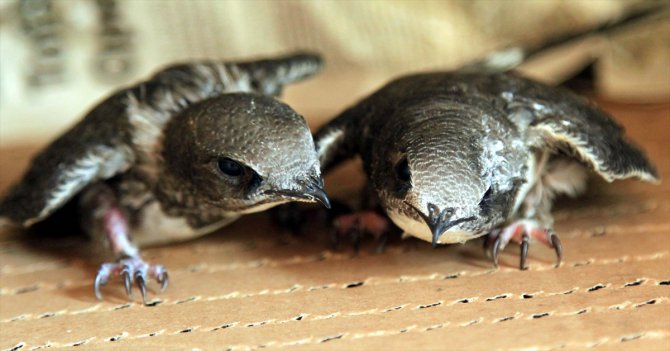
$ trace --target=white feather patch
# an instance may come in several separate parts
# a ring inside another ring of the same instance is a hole
[[[596,172],[607,181],[611,182],[618,179],[623,179],[631,177],[637,177],[642,180],[654,183],[658,182],[658,179],[657,179],[647,172],[644,172],[640,170],[635,170],[622,175],[607,173],[608,168],[606,164],[596,156],[586,141],[580,139],[572,136],[566,133],[560,133],[548,126],[541,125],[534,127],[548,135],[544,137],[571,145],[573,150],[575,151],[580,159],[590,164]]]
[[[44,207],[36,217],[27,220],[22,224],[27,227],[41,220],[49,215],[55,210],[63,205],[76,194],[88,185],[97,180],[108,178],[127,169],[130,163],[129,156],[131,151],[122,149],[117,149],[104,146],[99,146],[91,149],[81,158],[76,160],[75,164],[71,166],[60,174],[57,183],[58,185],[49,193],[48,198]]]
[[[335,129],[323,137],[319,141],[318,148],[317,153],[318,151],[318,160],[322,161],[328,158],[326,153],[330,150],[334,150],[329,146],[344,136],[344,130],[340,129]]]
[[[549,164],[545,173],[542,178],[542,182],[545,190],[551,192],[553,198],[553,195],[563,194],[574,197],[584,192],[586,188],[587,173],[583,166],[574,161],[561,159],[561,160],[554,161]]]
[[[403,230],[405,235],[410,235],[412,236],[428,242],[432,242],[432,233],[424,221],[417,221],[412,218],[403,215],[392,211],[387,212],[390,219],[399,227]],[[463,243],[478,236],[476,233],[454,229],[450,229],[443,233],[440,237],[437,243],[442,244]]]
[[[133,230],[133,241],[140,246],[144,246],[171,243],[193,239],[212,232],[238,219],[239,215],[232,214],[215,223],[196,229],[190,226],[184,217],[175,217],[169,216],[163,211],[158,202],[154,202],[142,209],[142,214],[138,217],[143,220]]]

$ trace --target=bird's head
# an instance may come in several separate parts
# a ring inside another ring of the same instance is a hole
[[[329,201],[323,189],[323,183],[313,140],[305,120],[287,105],[268,96],[244,93],[234,93],[219,96],[197,103],[180,112],[167,126],[163,146],[164,171],[184,183],[198,198],[226,211],[241,213],[257,212],[279,204],[292,201],[319,202],[329,208]]]
[[[518,189],[510,174],[502,174],[506,167],[503,146],[488,137],[483,129],[468,125],[467,116],[463,116],[461,111],[440,111],[434,118],[423,119],[421,123],[410,124],[400,127],[394,126],[387,143],[373,152],[378,155],[369,171],[370,175],[384,208],[391,219],[408,234],[436,244],[463,242],[484,234],[494,225],[501,221],[513,207]],[[425,115],[431,111],[422,111]]]

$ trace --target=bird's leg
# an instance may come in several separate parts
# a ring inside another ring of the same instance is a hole
[[[163,290],[168,286],[168,277],[166,269],[161,265],[148,264],[140,257],[139,250],[130,240],[128,221],[118,204],[115,194],[107,185],[100,183],[89,187],[83,194],[80,205],[84,213],[88,214],[86,223],[88,231],[92,234],[103,238],[109,245],[113,254],[117,259],[112,263],[103,263],[100,267],[96,276],[94,286],[96,297],[102,299],[100,287],[106,285],[111,277],[119,276],[123,279],[127,295],[132,299],[132,284],[136,284],[140,291],[144,302],[146,303],[146,284],[149,278],[157,280]]]
[[[563,193],[575,195],[583,189],[585,180],[585,173],[581,167],[572,161],[566,161],[560,158],[553,158],[546,150],[536,157],[535,183],[525,196],[519,211],[519,218],[504,226],[493,230],[485,240],[485,250],[490,250],[490,255],[497,268],[499,252],[506,246],[509,241],[515,241],[521,243],[520,262],[520,269],[526,269],[526,259],[529,245],[532,240],[536,240],[554,249],[557,256],[556,268],[560,265],[562,258],[562,247],[559,239],[553,229],[553,219],[550,213],[552,202],[556,194]]]
[[[386,230],[379,236],[377,245],[375,248],[375,254],[382,254],[385,250],[387,244],[389,240],[391,235],[390,231]]]
[[[373,252],[378,254],[383,252],[390,237],[396,233],[396,228],[388,217],[383,212],[376,190],[368,182],[362,191],[362,196],[357,210],[352,209],[350,206],[335,201],[331,201],[332,205],[330,221],[333,228],[334,243],[339,243],[341,237],[348,237],[357,253],[364,235],[369,235],[373,237],[377,244]]]
[[[497,229],[491,232],[485,239],[485,247],[497,268],[498,264],[498,255],[511,240],[521,244],[520,261],[520,270],[527,270],[526,261],[529,245],[532,240],[536,240],[554,249],[557,256],[556,268],[560,265],[562,258],[562,247],[559,238],[552,229],[542,227],[538,221],[530,219],[521,219],[513,222],[502,228]]]

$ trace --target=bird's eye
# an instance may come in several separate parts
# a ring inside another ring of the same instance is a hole
[[[486,213],[490,212],[491,208],[493,204],[493,194],[492,187],[489,187],[485,193],[480,201],[479,206],[482,212],[486,214]]]
[[[411,178],[411,173],[409,167],[407,158],[404,158],[396,164],[395,168],[395,172],[396,176],[401,182],[406,183],[410,182]]]
[[[248,193],[252,193],[258,189],[262,182],[262,179],[257,173],[253,172],[253,173],[250,180],[249,181],[247,191]]]
[[[252,79],[250,82],[250,88],[251,86],[252,90],[257,91],[257,92],[261,90],[261,85],[259,81],[255,79]]]
[[[219,159],[217,164],[220,171],[224,174],[231,177],[236,177],[240,176],[243,172],[243,166],[239,163],[231,159],[227,158]]]

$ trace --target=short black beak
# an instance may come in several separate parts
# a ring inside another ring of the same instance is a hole
[[[424,221],[431,231],[432,237],[432,244],[433,248],[436,248],[441,235],[450,228],[458,224],[477,219],[474,217],[469,217],[451,220],[452,209],[447,208],[441,211],[440,211],[438,207],[433,204],[428,204],[428,215],[427,215],[411,204],[405,201],[405,203],[415,210]]]
[[[431,223],[427,223],[428,226],[431,231],[432,235],[432,244],[433,248],[437,248],[438,241],[441,235],[448,229],[446,225],[449,222],[443,221],[438,221]]]
[[[325,207],[328,209],[332,208],[328,197],[324,190],[320,187],[315,186],[310,189],[309,188],[305,190],[305,191],[302,195],[305,197],[310,198],[319,202]]]
[[[269,194],[274,194],[286,196],[296,198],[310,200],[315,202],[319,202],[329,210],[331,206],[329,199],[327,195],[323,189],[323,181],[319,179],[312,182],[307,183],[301,186],[301,188],[297,190],[275,190],[265,191]]]
[[[326,193],[324,190],[324,182],[322,177],[318,176],[312,176],[303,186],[304,196],[310,198],[319,202],[328,209],[330,209],[331,205]]]

